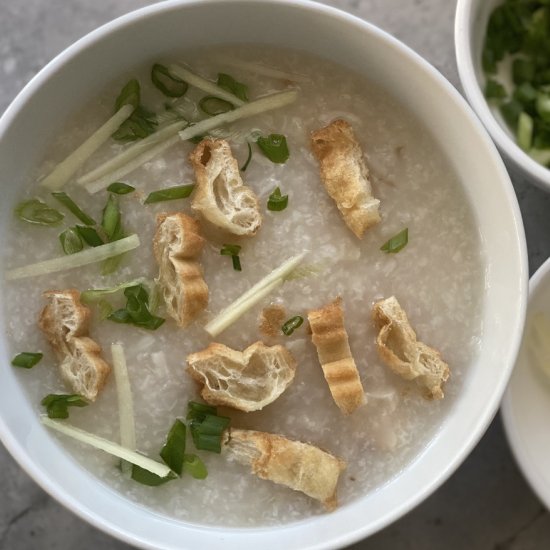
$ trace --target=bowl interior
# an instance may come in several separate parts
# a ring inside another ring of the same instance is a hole
[[[40,159],[50,138],[82,105],[96,95],[111,80],[133,66],[155,60],[172,51],[224,43],[262,43],[304,50],[337,62],[367,76],[372,81],[385,89],[420,119],[437,140],[463,184],[474,211],[482,243],[486,270],[484,299],[482,304],[483,334],[478,357],[471,366],[462,393],[436,435],[413,463],[382,489],[323,517],[273,529],[217,529],[188,524],[157,515],[123,498],[78,466],[38,423],[34,411],[11,370],[6,366],[0,391],[0,434],[7,447],[34,479],[70,509],[97,526],[133,544],[153,548],[207,547],[233,549],[262,548],[325,548],[346,545],[377,530],[409,510],[439,486],[463,460],[484,431],[496,411],[516,355],[523,325],[528,273],[523,228],[516,198],[500,158],[481,126],[457,92],[428,64],[394,39],[362,21],[322,5],[306,2],[216,0],[197,2],[165,2],[124,17],[87,36],[57,58],[30,83],[11,106],[0,122],[1,208],[0,229],[5,231],[18,191],[16,182],[24,181],[30,167]],[[5,365],[10,365],[4,335],[0,342]],[[9,319],[1,318],[0,329],[5,336]]]
[[[515,174],[526,175],[530,181],[546,191],[550,191],[550,171],[532,158],[517,145],[514,134],[509,128],[498,110],[491,108],[485,98],[484,93],[486,78],[482,68],[481,57],[489,18],[493,10],[503,0],[458,0],[455,24],[455,46],[460,79],[465,93],[470,104],[480,118],[501,151],[509,162],[511,167]],[[503,83],[511,83],[511,77],[505,77],[499,73],[498,78]]]

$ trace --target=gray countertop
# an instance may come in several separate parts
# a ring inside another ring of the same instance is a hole
[[[433,495],[406,516],[372,537],[349,547],[355,550],[434,550],[442,548],[449,550],[529,550],[550,548],[550,514],[532,492],[518,471],[506,442],[500,418],[498,416],[472,454],[452,477]],[[57,54],[77,39],[98,26],[133,9],[154,3],[146,0],[0,0],[0,113],[4,110],[29,79]],[[69,549],[94,550],[100,545],[105,550],[121,550],[128,547],[83,522],[43,492],[20,468],[0,444],[0,550]],[[453,44],[453,24],[455,4],[452,0],[327,0],[326,4],[334,5],[371,22],[394,35],[422,55],[460,89]],[[517,179],[514,184],[519,200],[526,228],[531,274],[550,256],[550,196]]]

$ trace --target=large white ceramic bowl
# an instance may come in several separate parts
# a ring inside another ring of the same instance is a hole
[[[470,104],[485,126],[507,161],[507,165],[511,170],[513,175],[524,177],[545,191],[550,191],[550,170],[537,162],[518,146],[514,136],[499,113],[492,110],[485,98],[484,93],[485,78],[481,64],[482,50],[488,22],[490,14],[495,7],[503,2],[503,0],[458,0],[455,21],[455,46],[458,70],[464,92]]]
[[[121,539],[144,548],[166,549],[199,548],[233,550],[318,549],[345,546],[378,530],[410,510],[443,483],[467,456],[494,417],[518,351],[524,319],[528,276],[524,235],[520,213],[508,175],[491,140],[464,100],[436,70],[401,43],[368,23],[326,6],[306,1],[207,0],[164,2],[125,16],[84,37],[54,60],[21,92],[0,121],[0,183],[2,196],[0,230],[4,231],[18,193],[18,183],[40,158],[51,135],[60,129],[68,118],[127,67],[157,59],[175,49],[230,42],[281,44],[321,55],[366,75],[423,120],[458,174],[473,209],[482,244],[485,267],[485,292],[481,302],[483,333],[479,354],[469,367],[462,393],[427,446],[402,472],[378,490],[341,507],[336,512],[277,527],[250,529],[213,528],[177,521],[149,511],[111,490],[77,464],[40,424],[9,364],[5,339],[6,320],[0,316],[0,351],[3,361],[0,389],[0,438],[19,463],[50,494],[87,521]]]

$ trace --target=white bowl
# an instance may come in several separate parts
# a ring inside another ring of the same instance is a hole
[[[485,293],[481,304],[484,333],[479,355],[469,367],[462,393],[427,446],[404,470],[378,490],[341,507],[335,512],[280,527],[249,529],[218,529],[172,520],[133,503],[103,484],[77,464],[42,426],[9,364],[5,338],[7,320],[0,316],[0,346],[4,368],[0,390],[0,437],[18,462],[44,489],[85,520],[121,539],[144,548],[166,549],[197,548],[233,550],[318,549],[344,546],[377,531],[418,504],[445,481],[474,447],[496,412],[519,348],[526,304],[528,273],[524,233],[518,205],[507,172],[491,140],[464,100],[435,69],[394,38],[359,19],[317,3],[302,1],[211,0],[163,2],[125,16],[84,37],[44,68],[18,96],[0,121],[1,210],[0,229],[4,231],[18,193],[17,184],[40,158],[50,138],[81,105],[95,96],[112,79],[131,66],[159,58],[171,50],[217,43],[248,42],[279,44],[311,52],[357,70],[385,89],[426,124],[457,173],[472,206],[481,239],[485,264]]]
[[[522,176],[545,191],[550,191],[550,170],[538,163],[519,147],[514,136],[499,113],[492,111],[484,95],[484,86],[485,78],[481,63],[482,50],[489,17],[493,9],[504,0],[458,0],[455,21],[455,48],[459,75],[464,92],[470,104],[489,132],[507,162],[509,168],[514,176]]]
[[[548,467],[550,460],[550,431],[548,427],[548,418],[550,418],[550,378],[531,362],[525,344],[521,350],[502,404],[502,414],[507,437],[516,459],[524,475],[537,495],[550,511],[550,471]],[[532,276],[529,286],[528,317],[539,312],[550,317],[550,258]]]

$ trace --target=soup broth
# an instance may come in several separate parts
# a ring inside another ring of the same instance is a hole
[[[187,329],[178,328],[170,317],[156,332],[102,320],[94,307],[90,335],[100,344],[109,363],[111,342],[123,342],[133,392],[138,450],[156,459],[174,419],[184,416],[189,400],[200,400],[197,387],[185,371],[186,356],[213,342],[203,328],[206,322],[287,258],[308,250],[304,264],[313,268],[311,274],[288,281],[214,340],[241,350],[257,340],[286,345],[297,361],[296,379],[280,398],[259,412],[243,413],[220,407],[220,412],[232,418],[232,426],[277,433],[314,444],[344,459],[348,463],[337,488],[341,507],[389,482],[422,452],[436,434],[464,384],[469,366],[479,349],[484,268],[473,212],[453,169],[423,125],[384,91],[359,75],[333,63],[303,53],[263,47],[235,46],[187,52],[172,59],[188,63],[200,74],[213,80],[221,71],[248,85],[250,99],[292,86],[300,91],[295,104],[232,124],[223,131],[242,167],[251,142],[253,154],[243,179],[259,198],[264,223],[256,236],[239,240],[242,271],[233,270],[230,257],[219,255],[224,241],[209,236],[200,261],[211,294],[206,312]],[[138,233],[142,246],[127,254],[116,274],[101,276],[98,264],[50,275],[6,283],[5,311],[13,352],[42,350],[45,358],[31,370],[17,373],[39,415],[43,410],[39,402],[48,393],[68,393],[59,376],[54,355],[37,326],[45,289],[103,288],[141,277],[152,279],[159,273],[152,251],[156,213],[182,211],[191,215],[190,199],[144,205],[142,200],[151,190],[193,182],[193,171],[186,157],[195,145],[183,141],[122,179],[138,190],[119,199],[125,233]],[[298,492],[256,477],[244,466],[213,453],[198,452],[208,468],[208,477],[202,481],[186,476],[159,487],[146,487],[122,476],[115,458],[59,435],[59,443],[103,483],[156,512],[194,523],[230,526],[263,526],[297,521],[324,512],[319,503]],[[335,405],[321,370],[306,322],[291,335],[266,340],[259,330],[258,318],[263,307],[275,302],[285,307],[288,318],[325,305],[336,297],[342,296],[349,342],[367,396],[367,403],[346,418]],[[309,147],[309,133],[339,117],[351,122],[371,170],[374,195],[380,200],[382,221],[359,240],[351,233],[320,181],[318,165]],[[393,295],[399,299],[420,339],[439,350],[452,371],[442,401],[425,401],[415,385],[393,375],[378,357],[370,310],[376,300]],[[154,112],[162,111],[167,98],[150,84],[150,65],[128,72],[66,125],[21,193],[21,199],[39,196],[56,208],[55,201],[36,182],[111,115],[115,96],[130,77],[140,79],[143,103]],[[9,269],[62,254],[57,234],[77,221],[67,212],[63,228],[32,227],[14,217],[5,264]],[[115,383],[112,375],[95,404],[70,411],[70,423],[117,442],[120,438]],[[255,146],[253,130],[286,135],[291,158],[284,164],[274,164]],[[72,183],[64,189],[90,215],[99,220],[108,195],[105,190],[92,195]],[[302,76],[298,82],[256,74],[238,60],[250,61]],[[404,228],[408,228],[409,244],[397,254],[384,253],[379,247]],[[288,207],[279,213],[266,210],[267,199],[277,185],[289,198]],[[81,172],[86,172],[125,146],[112,141],[95,154]],[[206,94],[189,87],[189,111],[199,116],[192,105]]]

